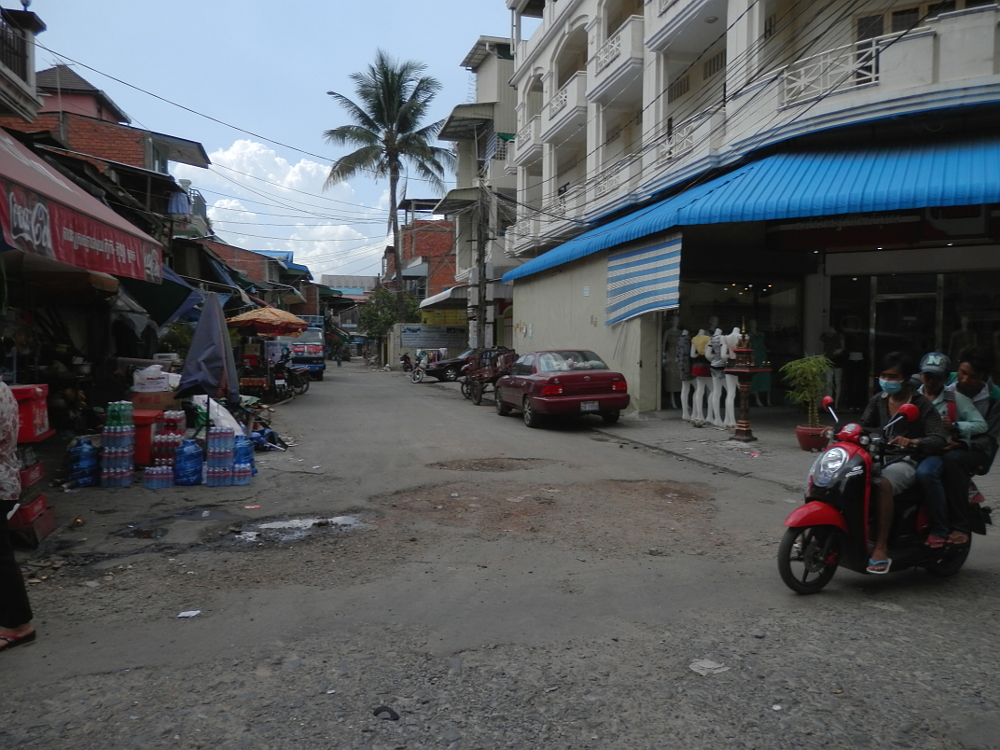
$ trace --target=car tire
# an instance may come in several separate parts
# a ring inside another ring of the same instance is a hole
[[[443,373],[441,379],[448,382],[454,382],[458,377],[459,373],[457,368],[453,367],[448,367]]]
[[[537,428],[541,426],[542,420],[541,415],[537,413],[531,402],[530,397],[525,396],[522,403],[522,415],[525,425],[530,428]]]
[[[600,414],[605,424],[612,425],[618,422],[620,417],[620,411],[615,411],[611,412],[607,412]]]
[[[511,412],[511,408],[503,403],[499,387],[495,386],[495,405],[497,414],[501,416],[508,416]]]

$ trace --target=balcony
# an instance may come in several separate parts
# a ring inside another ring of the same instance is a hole
[[[785,68],[782,73],[784,101],[787,105],[827,95],[835,90],[842,90],[879,83],[879,54],[883,46],[897,41],[903,34],[894,34],[862,41],[830,50],[803,59]]]
[[[574,185],[557,196],[539,212],[539,236],[542,241],[557,241],[568,236],[579,233],[584,224],[583,219],[584,208],[587,202],[587,191],[585,185]]]
[[[603,170],[601,174],[594,183],[592,189],[592,206],[600,206],[599,213],[606,213],[608,203],[627,196],[634,190],[643,171],[643,158],[641,154],[631,154],[621,159]]]
[[[554,95],[543,109],[540,139],[547,142],[572,143],[583,143],[586,139],[587,101],[585,88],[587,75],[584,71],[579,71],[561,88]]]
[[[723,140],[727,131],[726,110],[720,106],[715,106],[662,130],[648,142],[644,154],[644,165],[641,177],[643,194],[655,191],[715,164],[724,145]]]
[[[34,119],[42,103],[35,90],[34,57],[34,36],[47,28],[33,12],[0,9],[0,115],[12,115],[29,122]]]
[[[648,13],[650,21],[646,29],[648,36],[645,43],[648,48],[654,51],[662,52],[681,36],[698,36],[693,31],[697,29],[702,33],[710,26],[701,23],[705,18],[714,16],[718,19],[725,19],[727,10],[726,0],[692,0],[686,3],[679,0],[652,0],[652,13]],[[698,39],[703,49],[711,40]],[[716,31],[712,36],[718,36]]]
[[[538,239],[538,215],[533,212],[526,217],[521,219],[509,227],[506,232],[504,254],[508,257],[519,257],[528,252],[536,246]]]
[[[515,166],[526,166],[540,159],[542,155],[542,141],[540,135],[542,116],[534,115],[519,130],[516,135],[514,146],[513,162]]]
[[[611,103],[622,104],[642,102],[642,74],[644,66],[644,19],[640,16],[632,16],[603,44],[589,64],[589,78],[591,85],[586,95],[590,101],[599,102],[606,105]]]

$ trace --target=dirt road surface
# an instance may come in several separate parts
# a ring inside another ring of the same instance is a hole
[[[518,419],[463,400],[453,385],[411,384],[401,376],[347,364],[279,411],[275,425],[298,443],[288,453],[258,454],[260,473],[251,487],[59,492],[52,498],[62,520],[81,518],[83,526],[61,529],[26,563],[39,640],[0,657],[0,747],[49,750],[147,748],[591,749],[706,748],[1000,748],[1000,644],[1000,540],[976,537],[970,561],[958,577],[942,581],[914,571],[878,579],[842,571],[819,596],[795,596],[781,584],[774,560],[785,514],[801,500],[787,488],[805,476],[810,459],[804,453],[800,476],[750,480],[630,444],[603,432],[598,418],[530,430]]]

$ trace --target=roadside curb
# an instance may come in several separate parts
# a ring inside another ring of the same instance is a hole
[[[803,490],[801,485],[787,483],[777,479],[759,475],[753,472],[745,472],[721,465],[712,461],[647,443],[599,428],[592,428],[594,432],[609,437],[626,444],[637,446],[654,451],[680,459],[687,460],[715,471],[742,478],[749,478],[774,484],[792,492],[799,493]]]

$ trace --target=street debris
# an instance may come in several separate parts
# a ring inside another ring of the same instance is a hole
[[[183,611],[178,614],[178,619],[189,619],[197,616],[201,614],[201,610],[191,610],[187,611]]]
[[[387,720],[395,721],[399,720],[399,714],[391,708],[387,706],[381,706],[373,709],[373,715],[377,718]]]
[[[728,671],[729,667],[723,665],[708,659],[700,659],[690,663],[689,668],[699,674],[705,676],[717,674]]]
[[[248,505],[243,507],[246,509],[258,509],[262,506],[258,505]]]

